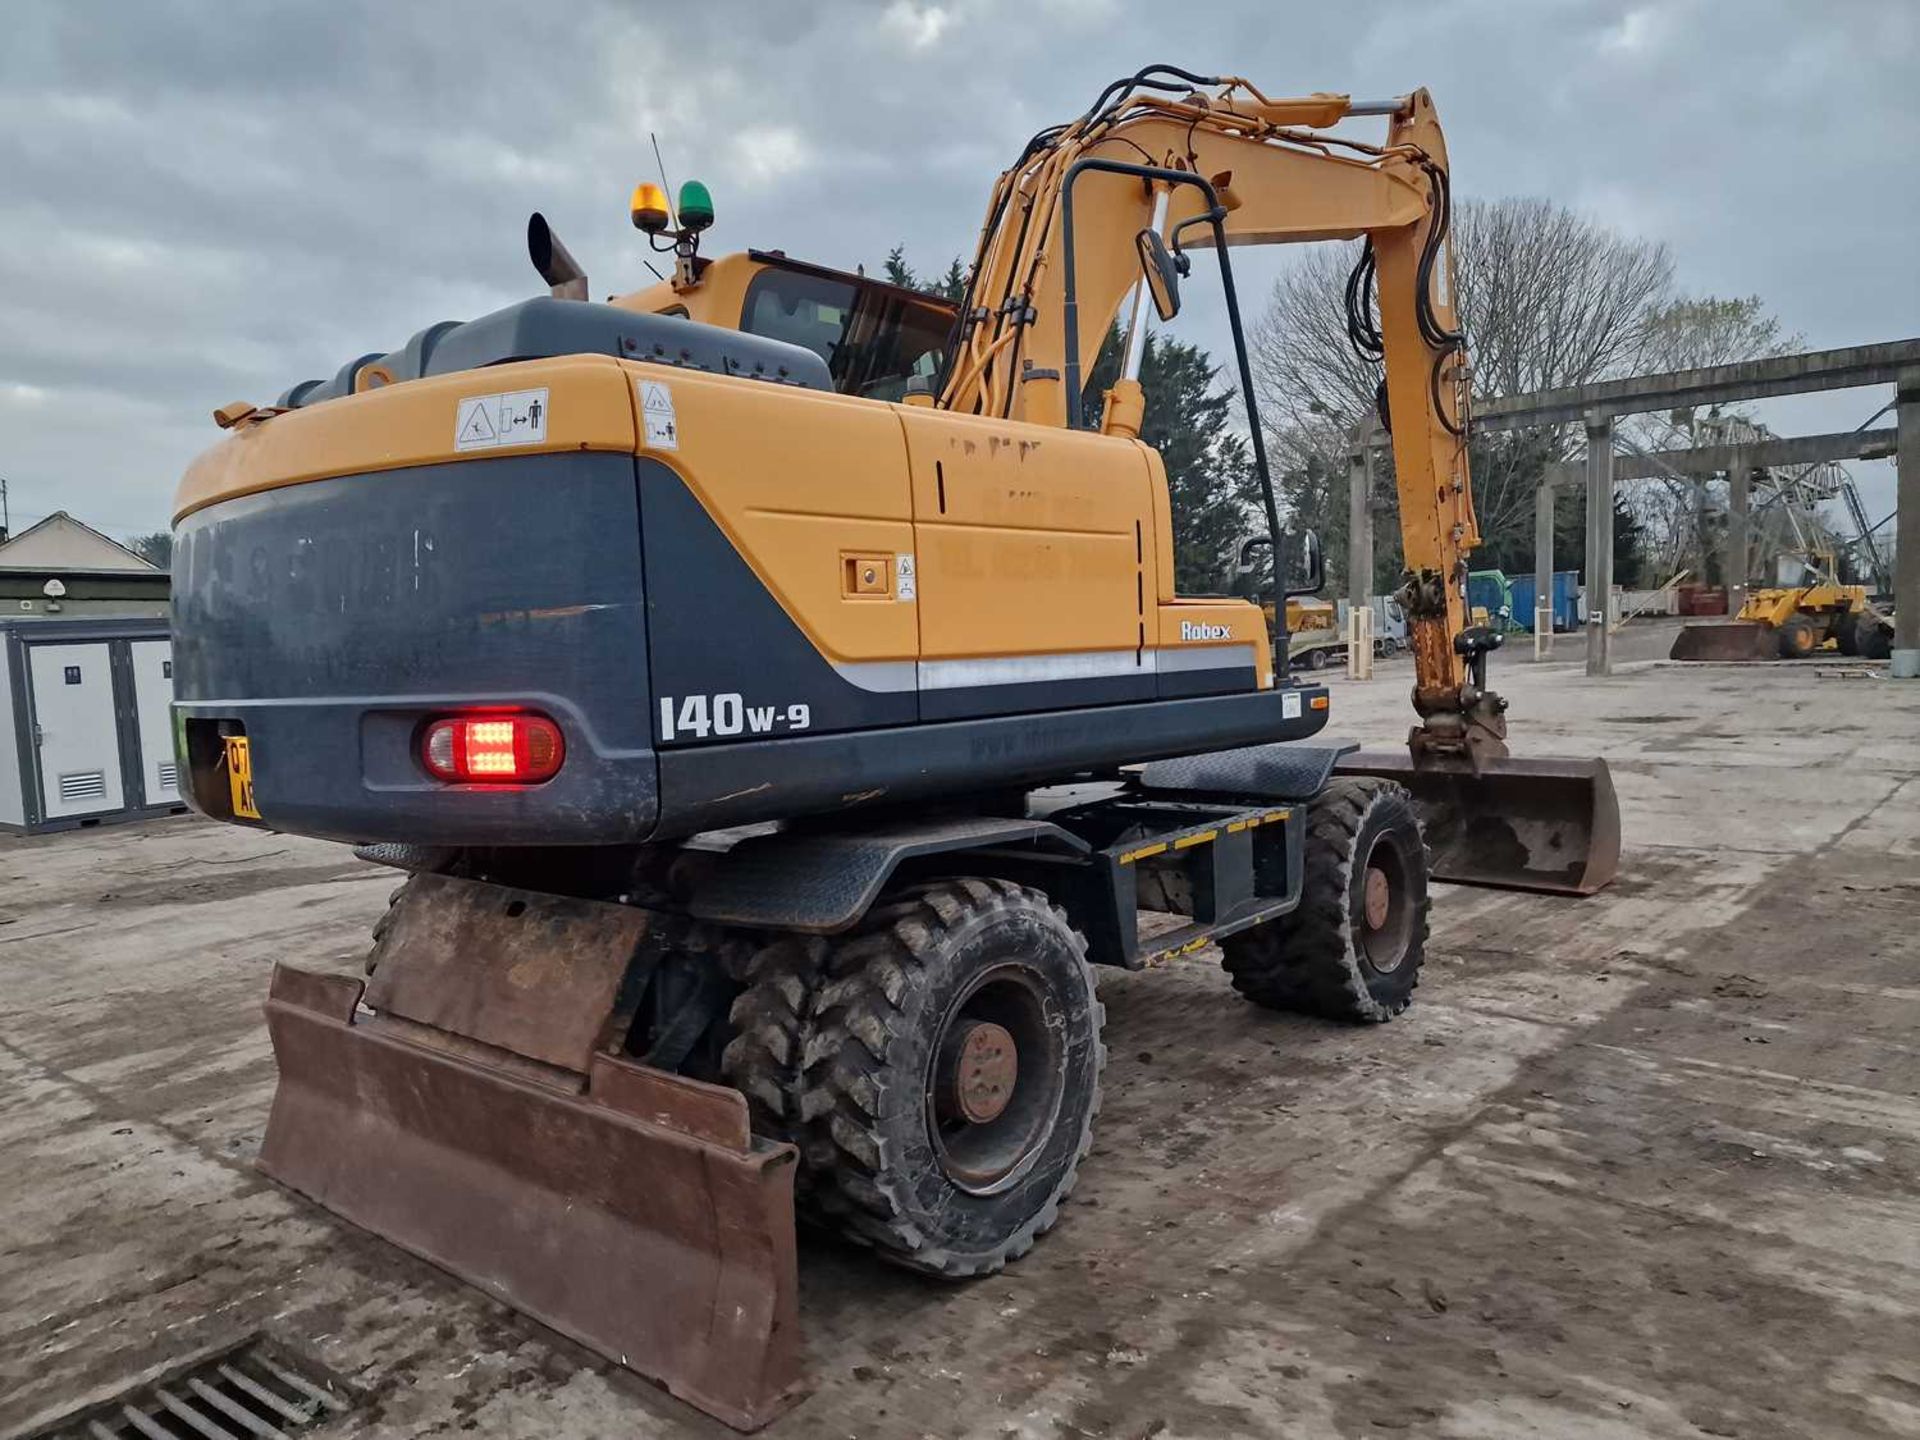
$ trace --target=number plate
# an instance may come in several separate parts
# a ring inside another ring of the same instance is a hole
[[[250,742],[246,736],[226,736],[224,742],[232,811],[235,817],[258,820],[262,817],[255,805],[251,765]]]

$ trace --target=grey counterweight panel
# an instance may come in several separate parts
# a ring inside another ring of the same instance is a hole
[[[547,844],[643,838],[654,819],[655,771],[650,741],[645,598],[632,458],[577,453],[492,458],[311,482],[220,502],[186,517],[176,531],[173,604],[175,703],[189,721],[242,724],[251,744],[256,797],[267,825],[348,840],[485,843],[531,836]],[[419,728],[432,714],[523,706],[547,712],[562,728],[567,749],[561,773],[544,785],[514,789],[446,785],[427,775],[417,756]]]

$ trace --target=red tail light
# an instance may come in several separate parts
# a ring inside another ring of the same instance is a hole
[[[559,770],[564,758],[564,740],[556,723],[542,716],[527,714],[493,714],[441,719],[429,725],[422,739],[422,758],[428,770],[442,780],[466,783],[532,784],[548,780]]]

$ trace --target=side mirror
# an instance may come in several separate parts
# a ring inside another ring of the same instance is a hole
[[[1308,529],[1283,536],[1283,571],[1286,577],[1284,594],[1288,596],[1318,594],[1325,586],[1324,551],[1316,531]]]
[[[1277,554],[1279,572],[1284,583],[1279,587],[1282,597],[1317,594],[1325,587],[1324,553],[1316,531],[1305,529],[1297,532],[1283,532]],[[1275,549],[1272,538],[1263,534],[1247,537],[1240,543],[1236,564],[1236,578],[1253,576],[1264,568],[1259,551]],[[1273,588],[1267,583],[1257,587],[1263,591]]]
[[[1178,284],[1184,263],[1171,253],[1157,231],[1149,227],[1138,231],[1136,242],[1144,278],[1155,309],[1162,322],[1171,321],[1180,311]]]

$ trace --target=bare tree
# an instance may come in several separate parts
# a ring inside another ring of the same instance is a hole
[[[1456,306],[1466,332],[1477,392],[1498,395],[1584,384],[1611,377],[1776,353],[1787,344],[1759,300],[1688,299],[1674,295],[1673,263],[1666,245],[1622,234],[1548,199],[1517,197],[1458,204],[1454,224]],[[1356,356],[1349,344],[1344,295],[1354,247],[1319,246],[1307,251],[1276,283],[1252,340],[1254,376],[1278,461],[1296,509],[1338,545],[1346,533],[1345,503],[1332,504],[1331,457],[1343,454],[1352,428],[1373,402],[1380,368]],[[1530,554],[1534,488],[1542,466],[1565,457],[1582,443],[1571,426],[1479,436],[1472,453],[1476,505],[1489,564]]]

